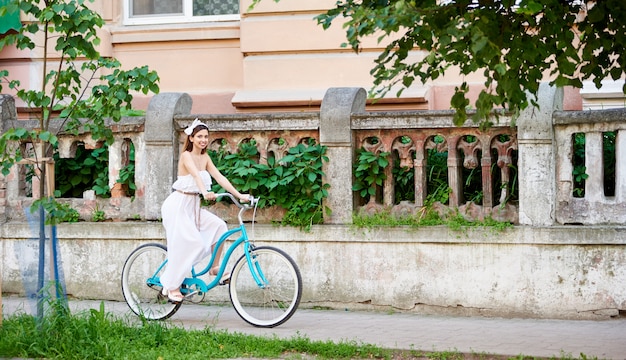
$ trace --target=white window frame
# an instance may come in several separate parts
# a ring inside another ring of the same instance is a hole
[[[123,21],[124,25],[137,25],[160,24],[189,23],[207,22],[228,21],[236,21],[240,20],[240,14],[217,15],[205,16],[193,16],[193,5],[192,0],[183,0],[183,14],[181,15],[153,16],[131,17],[131,0],[124,0],[123,3],[124,19]]]

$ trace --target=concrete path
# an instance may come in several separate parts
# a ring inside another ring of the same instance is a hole
[[[573,320],[513,319],[474,317],[458,317],[389,313],[299,309],[291,319],[281,326],[270,329],[256,328],[241,320],[231,306],[220,307],[190,304],[185,304],[169,321],[175,325],[191,329],[203,329],[207,327],[241,333],[280,338],[306,337],[312,340],[353,341],[378,345],[385,348],[400,349],[413,349],[427,351],[452,351],[516,356],[522,354],[528,356],[560,358],[565,355],[580,359],[583,353],[587,359],[626,359],[626,318],[601,321]],[[31,300],[15,297],[3,297],[4,317],[18,311],[34,313],[36,304]],[[120,316],[134,316],[125,303],[105,301],[105,310]],[[72,310],[98,309],[101,301],[81,301],[71,300],[70,306]]]

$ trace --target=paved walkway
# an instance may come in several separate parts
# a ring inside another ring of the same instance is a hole
[[[600,359],[626,359],[626,317],[605,321],[485,318],[481,317],[454,317],[411,314],[299,309],[293,317],[283,325],[271,329],[255,328],[241,320],[231,306],[219,307],[190,304],[185,304],[168,322],[191,329],[203,329],[207,327],[241,333],[280,338],[306,337],[312,340],[353,341],[378,345],[385,348],[400,349],[417,349],[427,351],[452,351],[516,356],[522,354],[528,356],[560,358],[565,355],[580,359],[582,353],[589,359],[596,357]],[[3,297],[4,316],[19,311],[33,313],[35,306],[33,301],[15,297]],[[122,316],[133,316],[125,303],[105,301],[105,310]],[[70,306],[73,310],[98,309],[101,301],[70,301]]]

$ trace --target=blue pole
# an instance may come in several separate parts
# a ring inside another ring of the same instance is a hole
[[[54,276],[55,282],[56,296],[57,300],[62,298],[66,300],[65,288],[64,283],[60,277],[58,254],[58,246],[57,229],[56,225],[51,225],[51,238],[52,248]]]
[[[42,205],[40,205],[39,210],[40,218],[39,247],[38,279],[37,292],[36,294],[37,298],[37,316],[39,320],[43,319],[43,292],[45,268],[45,214],[44,209]]]

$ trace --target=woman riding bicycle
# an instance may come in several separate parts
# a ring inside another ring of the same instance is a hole
[[[178,162],[177,179],[172,186],[174,190],[164,202],[161,209],[163,225],[166,231],[168,260],[166,268],[160,279],[163,286],[163,295],[167,295],[169,302],[178,303],[184,300],[184,296],[180,293],[180,287],[186,275],[190,273],[193,266],[211,253],[215,244],[227,230],[226,223],[216,215],[201,207],[200,195],[206,200],[215,200],[215,195],[211,190],[212,178],[227,191],[244,202],[249,200],[249,195],[240,193],[220,172],[206,153],[209,139],[208,126],[196,118],[189,127],[184,130],[186,137],[183,151]],[[221,245],[218,250],[209,274],[214,276],[218,274],[222,249]],[[225,282],[231,274],[224,274],[220,282]]]

